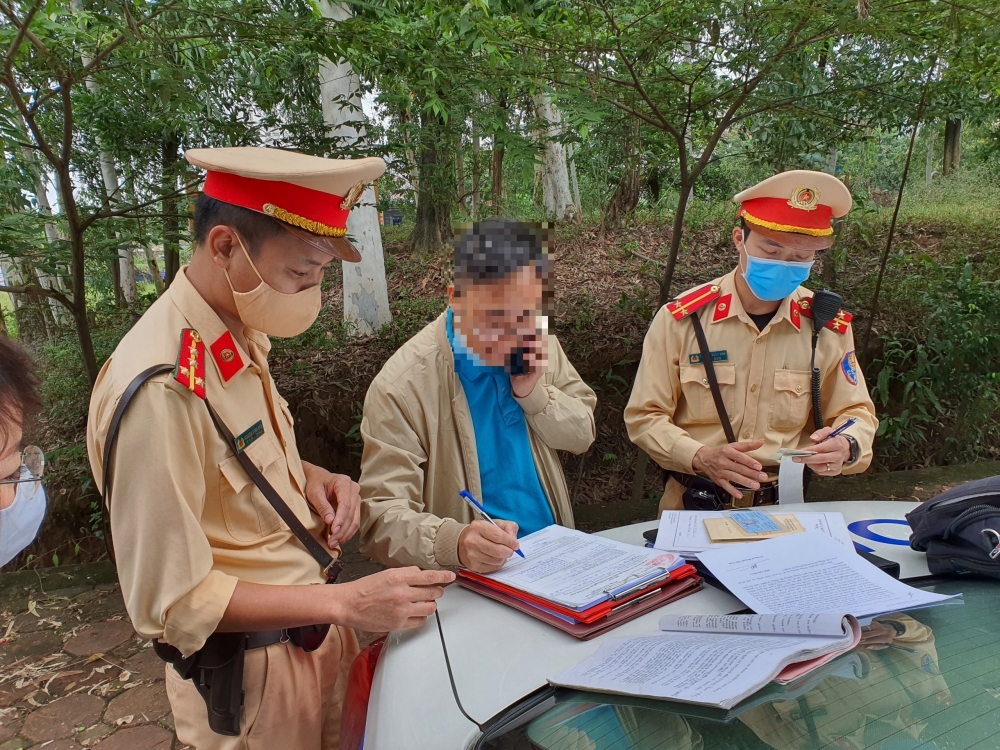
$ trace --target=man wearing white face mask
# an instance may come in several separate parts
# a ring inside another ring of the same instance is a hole
[[[44,456],[36,446],[21,448],[22,430],[25,423],[41,406],[38,391],[38,383],[29,354],[5,338],[0,338],[0,567],[6,565],[35,539],[45,514],[46,498],[40,479],[44,465]]]
[[[645,338],[641,362],[624,416],[630,439],[669,473],[660,509],[713,509],[774,504],[778,497],[775,456],[780,449],[807,450],[809,455],[792,458],[822,477],[861,472],[870,464],[878,420],[855,354],[850,314],[833,308],[828,325],[813,338],[813,292],[803,286],[819,253],[828,252],[833,243],[832,219],[845,216],[853,203],[848,189],[832,175],[799,169],[774,176],[735,196],[741,223],[731,234],[739,256],[738,267],[726,276],[684,293],[657,313]],[[818,372],[818,388],[814,388],[814,366]],[[851,420],[850,426],[828,437]]]
[[[209,172],[195,211],[195,251],[191,261],[125,337],[101,371],[91,400],[88,447],[93,472],[106,500],[122,589],[132,624],[166,662],[167,689],[180,742],[199,748],[337,748],[346,676],[359,647],[352,627],[381,632],[415,627],[431,614],[451,573],[396,569],[331,587],[338,571],[339,544],[351,538],[359,527],[359,485],[299,458],[290,411],[274,385],[268,366],[269,336],[291,337],[312,325],[321,307],[321,284],[326,266],[361,257],[345,236],[348,213],[366,184],[384,172],[382,159],[328,160],[273,148],[189,149],[186,159]]]

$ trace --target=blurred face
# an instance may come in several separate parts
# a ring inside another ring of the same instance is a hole
[[[5,444],[0,449],[0,481],[7,480],[15,480],[20,478],[22,429],[20,425],[15,424],[8,427],[9,432]],[[12,504],[15,498],[17,484],[1,484],[0,489],[0,508],[5,508]]]
[[[543,280],[537,276],[535,264],[531,264],[500,280],[472,283],[468,281],[461,285],[460,293],[456,294],[454,287],[449,287],[449,297],[453,311],[455,330],[464,337],[466,346],[489,366],[503,366],[508,355],[524,344],[526,339],[537,335],[542,312]]]

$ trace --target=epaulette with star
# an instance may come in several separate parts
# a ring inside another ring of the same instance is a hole
[[[837,316],[825,326],[840,334],[844,334],[849,330],[849,325],[853,318],[853,314],[842,310],[838,310]],[[803,315],[811,319],[813,316],[811,307],[812,303],[812,298],[809,297],[798,300],[797,305],[798,311]]]
[[[692,291],[667,304],[667,308],[677,321],[681,320],[718,298],[721,292],[721,287],[717,284],[708,284]]]
[[[183,329],[180,338],[180,348],[173,375],[174,379],[201,399],[206,399],[205,380],[205,345],[198,331],[191,329]]]

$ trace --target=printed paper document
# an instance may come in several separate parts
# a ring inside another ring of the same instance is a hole
[[[731,515],[734,511],[664,511],[660,520],[654,548],[677,553],[686,559],[697,559],[704,550],[731,546],[729,543],[713,543],[706,528],[705,519],[725,518]],[[838,512],[802,512],[793,514],[806,531],[818,531],[836,540],[854,553],[853,541],[842,514]]]
[[[572,609],[583,610],[606,600],[619,590],[631,587],[682,565],[683,561],[678,555],[616,541],[559,526],[553,525],[521,538],[519,542],[525,558],[511,556],[500,571],[484,577]]]
[[[800,676],[856,646],[860,639],[860,629],[855,618],[835,616],[736,615],[718,616],[675,616],[664,616],[660,622],[662,634],[606,640],[594,655],[549,681],[553,684],[578,689],[668,699],[729,709],[778,677]]]
[[[891,577],[856,554],[853,548],[839,544],[824,534],[814,531],[741,545],[732,545],[703,552],[699,559],[729,591],[756,613],[848,613],[860,619],[941,603],[962,595],[946,596],[914,588]]]

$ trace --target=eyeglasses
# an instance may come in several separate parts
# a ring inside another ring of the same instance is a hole
[[[0,485],[28,483],[37,483],[41,480],[45,467],[45,459],[43,450],[37,446],[27,446],[21,453],[21,464],[15,472],[0,480]]]

